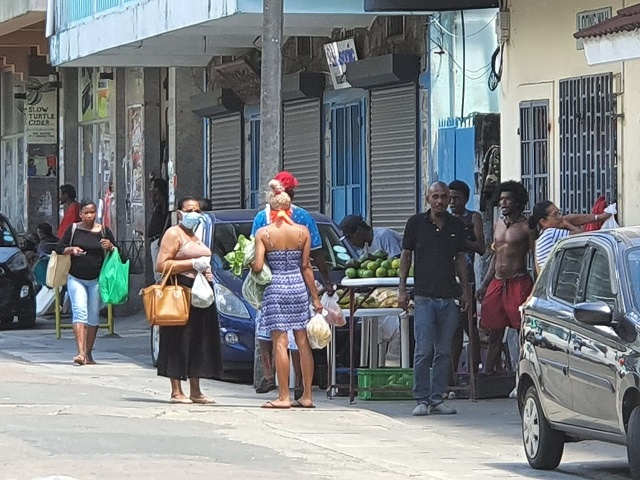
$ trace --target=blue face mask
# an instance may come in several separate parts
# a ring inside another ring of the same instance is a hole
[[[183,213],[180,223],[183,226],[187,229],[193,231],[199,224],[202,220],[202,215],[197,212],[190,212],[186,213]]]

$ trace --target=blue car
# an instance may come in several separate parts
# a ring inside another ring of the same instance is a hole
[[[219,318],[222,347],[223,365],[225,371],[234,371],[253,370],[256,322],[256,310],[241,296],[243,278],[234,277],[223,257],[234,249],[240,234],[248,238],[251,233],[254,218],[258,210],[225,210],[205,213],[207,220],[203,239],[213,251],[212,264],[215,281],[214,285],[215,297]],[[321,214],[311,214],[318,225],[323,242],[323,251],[334,283],[338,283],[344,275],[345,263],[356,255],[348,242],[340,240],[341,234],[337,226],[327,217]],[[155,366],[158,352],[158,329],[153,327],[151,341],[152,359]],[[317,281],[322,280],[314,265]]]

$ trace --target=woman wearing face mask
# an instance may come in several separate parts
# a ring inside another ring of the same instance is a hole
[[[200,378],[212,379],[220,374],[222,361],[217,311],[215,304],[208,308],[198,308],[191,305],[189,320],[186,326],[178,327],[161,327],[157,370],[159,375],[170,378],[171,386],[171,403],[188,404],[211,404],[215,402],[204,395],[200,388]],[[200,204],[196,198],[187,197],[180,200],[178,214],[179,224],[168,229],[163,236],[158,255],[156,270],[161,273],[170,269],[177,278],[179,284],[191,288],[198,272],[202,272],[211,283],[213,279],[210,265],[211,250],[201,242],[194,232],[202,220]],[[181,382],[188,379],[190,384],[190,393],[188,397],[183,393]]]

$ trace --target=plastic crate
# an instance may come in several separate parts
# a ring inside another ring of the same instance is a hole
[[[413,400],[413,368],[379,368],[377,369],[359,369],[358,374],[358,398],[362,400]],[[370,389],[374,389],[374,391],[363,391],[360,389]]]

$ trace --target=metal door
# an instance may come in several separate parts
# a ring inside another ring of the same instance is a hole
[[[568,79],[560,81],[560,165],[561,203],[560,208],[569,213],[588,213],[599,196],[605,195],[610,202],[616,201],[617,189],[617,130],[616,97],[613,91],[613,73]]]
[[[215,210],[226,209],[235,209],[242,208],[243,191],[242,184],[242,116],[238,113],[226,116],[211,118],[209,124],[209,161],[208,170],[209,174],[210,196]]]
[[[529,101],[520,103],[520,126],[519,130],[521,149],[521,174],[522,182],[529,193],[529,201],[526,212],[531,212],[537,202],[549,199],[549,101]]]
[[[401,232],[410,216],[416,213],[418,197],[417,192],[418,177],[417,142],[417,99],[416,86],[412,84],[403,86],[371,91],[371,113],[370,120],[371,148],[370,153],[371,191],[371,220],[373,225],[395,229]]]
[[[316,212],[321,210],[322,173],[321,166],[321,105],[318,99],[286,103],[284,107],[283,164],[284,169],[292,173],[299,181],[299,187],[296,189],[294,203],[306,209]]]

